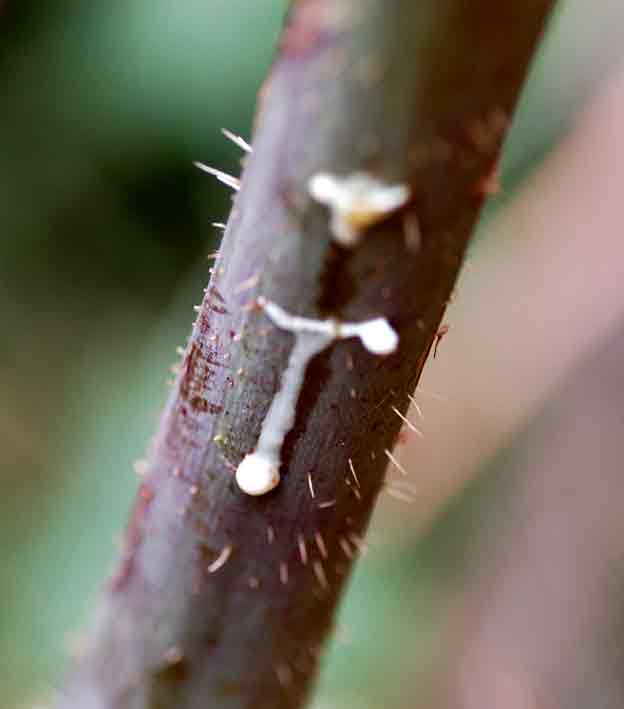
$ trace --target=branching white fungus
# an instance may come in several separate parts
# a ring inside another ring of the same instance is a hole
[[[304,379],[306,368],[312,358],[338,339],[359,337],[364,347],[374,354],[391,354],[398,345],[398,336],[385,318],[377,318],[360,323],[342,323],[336,320],[315,320],[290,314],[276,304],[261,298],[257,301],[277,327],[292,332],[295,336],[295,343],[291,351],[287,367],[282,377],[281,385],[270,406],[262,426],[256,449],[242,460],[236,472],[236,481],[242,491],[253,496],[266,494],[277,486],[280,480],[281,450],[284,439],[294,424],[297,403]]]

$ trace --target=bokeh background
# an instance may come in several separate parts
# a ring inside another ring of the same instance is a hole
[[[187,336],[220,235],[210,222],[227,220],[230,195],[191,164],[198,159],[237,175],[241,153],[220,134],[222,126],[249,138],[256,94],[272,59],[287,0],[91,0],[0,0],[0,421],[0,707],[27,707],[58,686],[98,588],[109,573],[137,483],[132,463],[141,457],[164,401],[176,348]],[[499,499],[495,479],[504,476],[508,442],[539,410],[568,374],[614,326],[623,310],[617,299],[624,274],[620,207],[624,181],[624,90],[618,67],[624,60],[624,5],[618,0],[563,0],[557,9],[527,85],[502,161],[502,194],[490,202],[446,319],[450,329],[427,368],[411,416],[425,437],[406,436],[397,453],[417,490],[410,503],[383,496],[372,526],[369,549],[359,565],[341,612],[337,637],[329,648],[315,708],[396,709],[426,705],[440,666],[453,662],[457,610],[449,610],[469,585],[471,565],[466,543]],[[506,683],[500,708],[551,709],[523,699],[517,683]]]

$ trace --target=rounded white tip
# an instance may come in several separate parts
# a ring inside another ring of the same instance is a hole
[[[336,199],[336,195],[340,188],[335,177],[326,173],[318,173],[309,178],[308,187],[311,196],[321,203],[327,204]]]
[[[398,335],[385,318],[378,318],[361,325],[359,335],[362,343],[371,353],[381,355],[386,355],[395,351],[398,345],[399,339]]]
[[[280,483],[280,476],[278,467],[275,463],[256,453],[252,453],[245,456],[238,467],[235,477],[239,488],[245,493],[252,496],[261,496],[273,490]]]

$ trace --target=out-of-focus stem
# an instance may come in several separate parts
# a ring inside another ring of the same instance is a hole
[[[448,650],[436,680],[440,694],[430,705],[453,709],[481,709],[485,707],[514,707],[532,709],[603,707],[609,709],[624,706],[624,682],[622,678],[622,560],[624,556],[624,489],[622,485],[622,461],[624,457],[624,323],[569,377],[542,412],[502,458],[502,464],[494,465],[485,489],[490,490],[488,514],[483,513],[470,556],[471,575],[460,597],[456,578],[453,597],[458,600],[448,638]]]

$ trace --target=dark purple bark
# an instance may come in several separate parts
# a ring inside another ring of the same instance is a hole
[[[315,675],[318,654],[352,563],[349,553],[363,534],[386,469],[384,450],[392,448],[402,423],[392,407],[404,413],[434,338],[483,199],[489,188],[502,139],[550,5],[550,0],[427,0],[365,0],[355,3],[324,0],[300,0],[291,11],[278,56],[262,92],[253,145],[229,224],[175,387],[150,450],[148,470],[136,504],[120,569],[101,599],[89,646],[68,683],[60,706],[85,708],[271,709],[300,707]],[[281,485],[266,497],[250,498],[238,491],[232,475],[241,459],[255,447],[264,416],[277,389],[293,343],[292,335],[276,329],[252,303],[259,294],[300,315],[358,320],[385,315],[400,334],[400,350],[385,359],[372,356],[356,340],[340,341],[312,360],[298,404],[296,422],[284,442]],[[307,179],[320,170],[344,175],[359,171],[412,186],[410,205],[366,233],[360,245],[351,250],[339,249],[331,239],[327,211],[308,197]],[[227,562],[213,574],[208,568],[229,549]],[[350,475],[351,458],[359,483]]]

